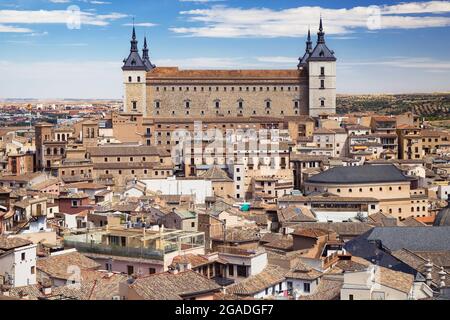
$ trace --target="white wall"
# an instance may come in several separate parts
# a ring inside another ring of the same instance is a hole
[[[172,177],[165,179],[156,179],[142,180],[142,182],[146,184],[148,190],[155,192],[160,192],[165,195],[190,195],[195,194],[195,198],[196,204],[201,204],[205,203],[205,198],[213,196],[212,185],[212,181],[190,179],[186,180],[177,180]]]
[[[449,199],[450,191],[450,185],[446,185],[448,186],[439,186],[438,189],[437,194],[439,199],[443,200],[447,200]]]
[[[18,287],[36,284],[36,249],[37,245],[34,244],[11,250],[11,253],[5,255],[0,258],[0,275],[5,276],[7,272],[8,274],[13,276],[14,282],[14,287]],[[26,254],[24,260],[22,260],[22,253]],[[34,268],[34,274],[31,273],[32,268]]]

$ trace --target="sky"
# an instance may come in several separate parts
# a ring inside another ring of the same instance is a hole
[[[140,48],[146,35],[150,48],[151,61],[158,66],[177,66],[181,68],[208,69],[277,69],[296,68],[298,58],[304,54],[307,29],[310,28],[315,43],[320,16],[322,15],[327,46],[335,51],[337,59],[337,91],[341,94],[450,92],[450,1],[427,1],[407,2],[387,0],[374,1],[329,0],[325,1],[275,0],[34,0],[0,0],[0,98],[37,98],[122,99],[122,60],[128,56],[133,20],[135,24]]]

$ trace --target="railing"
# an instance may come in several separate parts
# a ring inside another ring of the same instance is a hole
[[[109,246],[101,244],[95,243],[87,243],[72,241],[64,240],[64,247],[71,248],[75,248],[80,252],[100,254],[118,256],[160,260],[164,260],[164,254],[176,251],[178,250],[178,244],[172,244],[166,245],[164,250],[154,250],[147,248],[124,247],[116,246]]]

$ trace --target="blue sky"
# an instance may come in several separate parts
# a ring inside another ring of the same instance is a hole
[[[152,62],[160,66],[178,66],[184,68],[228,69],[233,68],[295,68],[299,56],[303,55],[305,36],[309,25],[315,40],[319,17],[323,15],[327,44],[335,52],[338,59],[338,93],[397,93],[450,91],[450,1],[421,1],[417,2],[381,1],[212,0],[1,0],[0,8],[0,98],[122,98],[121,62],[128,54],[132,20],[134,16],[141,48],[144,35],[148,37]]]

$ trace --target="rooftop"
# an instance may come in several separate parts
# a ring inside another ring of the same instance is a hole
[[[129,286],[138,294],[140,298],[147,300],[181,300],[186,297],[201,293],[211,293],[220,291],[220,286],[213,281],[191,270],[184,271],[175,274],[169,273],[162,273],[150,275],[146,277],[138,278]]]
[[[312,183],[348,184],[375,183],[406,182],[410,181],[411,179],[403,174],[402,171],[393,165],[364,165],[362,166],[353,166],[347,167],[342,166],[334,167],[330,169],[309,178],[307,182]]]

